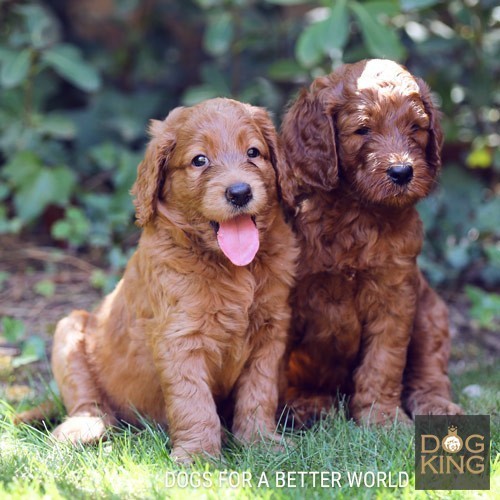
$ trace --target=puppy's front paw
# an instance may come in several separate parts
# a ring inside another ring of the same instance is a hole
[[[412,412],[413,416],[418,415],[461,415],[464,413],[461,407],[445,398],[440,396],[433,396],[426,399],[424,402],[415,404],[414,408]]]
[[[256,422],[252,422],[245,426],[233,426],[233,434],[238,442],[245,446],[250,446],[259,443],[263,443],[270,446],[275,451],[285,451],[285,438],[270,425]]]
[[[177,464],[185,466],[191,465],[194,461],[194,455],[189,453],[185,450],[180,447],[174,447],[170,454],[170,459]]]
[[[249,425],[245,426],[233,426],[233,434],[237,441],[243,445],[247,446],[255,443],[262,440],[261,434],[254,425]]]
[[[198,457],[210,460],[211,459],[218,459],[221,454],[221,442],[216,439],[210,441],[208,438],[192,441],[176,441],[170,454],[170,458],[175,462],[181,465],[191,465],[194,461],[195,457]]]
[[[413,423],[401,407],[389,408],[380,407],[376,405],[372,405],[371,407],[365,408],[353,412],[354,417],[357,422],[367,425],[386,426],[390,426],[396,423],[407,425],[412,425]]]
[[[82,444],[89,444],[97,442],[103,437],[105,436],[107,426],[106,423],[102,417],[88,416],[72,416],[61,424],[52,432],[52,436],[59,442],[67,442],[73,444],[81,443]]]

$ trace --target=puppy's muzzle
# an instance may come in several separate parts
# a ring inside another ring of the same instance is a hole
[[[413,176],[413,171],[412,164],[408,163],[402,164],[394,164],[390,166],[387,170],[387,174],[393,183],[401,186],[408,184],[411,180]]]
[[[246,183],[235,183],[228,187],[225,192],[226,199],[233,205],[239,208],[243,207],[248,204],[251,200],[253,196],[251,186]]]

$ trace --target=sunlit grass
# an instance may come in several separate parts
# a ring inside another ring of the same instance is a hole
[[[286,433],[285,449],[278,450],[266,445],[242,448],[228,440],[221,459],[216,461],[198,461],[186,470],[169,459],[170,444],[168,433],[145,420],[140,429],[131,427],[116,429],[109,440],[90,447],[73,447],[54,443],[46,430],[26,426],[16,427],[11,424],[12,408],[5,404],[0,409],[0,498],[133,498],[256,499],[343,498],[471,498],[479,496],[494,498],[493,489],[489,492],[414,492],[414,430],[397,424],[384,430],[357,426],[340,412],[320,422],[307,432]],[[500,487],[500,466],[498,456],[498,411],[500,400],[498,393],[499,368],[488,367],[480,371],[466,373],[453,381],[467,414],[492,414],[492,487]],[[393,486],[349,487],[348,474],[367,471],[390,473]],[[462,387],[474,383],[480,384],[483,391],[480,397],[471,400],[461,393]],[[399,488],[400,474],[407,474],[408,486]],[[332,472],[338,473],[339,482],[332,481]],[[320,472],[324,472],[322,485]]]

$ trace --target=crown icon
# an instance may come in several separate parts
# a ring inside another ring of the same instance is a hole
[[[463,446],[463,442],[460,436],[457,435],[458,426],[454,425],[450,425],[448,428],[449,434],[443,438],[442,442],[442,446],[445,451],[451,453],[456,453],[460,451]]]

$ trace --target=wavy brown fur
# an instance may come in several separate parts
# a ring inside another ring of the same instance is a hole
[[[288,160],[280,174],[281,191],[301,246],[297,283],[292,295],[292,334],[286,373],[288,387],[283,397],[303,422],[330,406],[338,392],[349,394],[352,413],[357,420],[379,423],[394,419],[399,408],[399,418],[405,420],[404,408],[410,415],[461,413],[461,409],[451,401],[447,367],[449,352],[449,337],[446,306],[426,282],[416,263],[423,241],[422,224],[414,205],[429,193],[435,183],[440,167],[441,132],[438,113],[431,100],[427,85],[398,64],[384,60],[369,60],[341,67],[330,75],[316,79],[309,89],[301,92],[284,117],[282,135]],[[387,170],[393,164],[412,164],[413,176],[409,183],[400,186],[389,178]]]
[[[245,444],[261,437],[274,438],[276,409],[278,401],[278,369],[284,352],[290,316],[288,298],[298,252],[291,229],[285,223],[278,200],[276,173],[283,156],[272,122],[264,110],[226,99],[214,99],[192,107],[174,109],[164,122],[152,121],[152,137],[133,188],[138,223],[143,227],[138,249],[129,261],[123,278],[94,313],[75,311],[59,322],[55,334],[52,361],[53,371],[69,416],[53,433],[58,440],[90,442],[101,438],[108,427],[120,419],[137,422],[137,412],[167,426],[173,443],[172,457],[187,462],[196,454],[219,455],[221,447],[221,423],[217,408],[232,414],[232,431]],[[253,198],[243,210],[254,217],[259,231],[260,249],[252,262],[244,267],[236,267],[220,252],[211,220],[222,221],[233,216],[235,209],[224,196],[228,185],[244,181],[252,187]],[[200,153],[210,158],[211,166],[197,169],[190,161]],[[261,155],[248,161],[248,148],[257,148]]]

